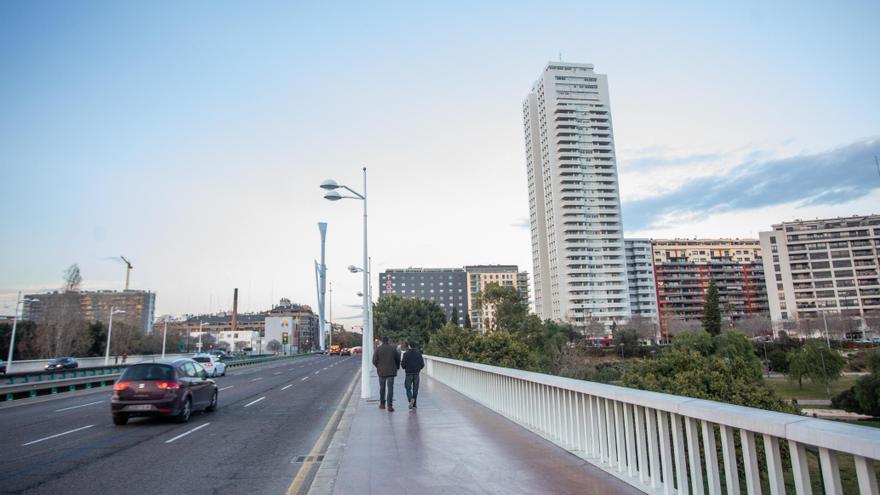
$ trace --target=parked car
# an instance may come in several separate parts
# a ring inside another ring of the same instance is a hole
[[[210,355],[196,355],[193,360],[201,364],[205,369],[209,377],[225,376],[226,372],[226,364],[220,361],[218,357],[212,354]]]
[[[1,359],[0,360],[0,374],[5,374],[7,369],[7,365],[5,361]]]
[[[74,369],[78,368],[78,364],[77,360],[73,357],[66,357],[62,358],[55,358],[50,361],[50,363],[46,364],[44,368],[47,371],[54,371],[59,370]]]
[[[125,425],[131,417],[148,416],[159,416],[172,417],[179,422],[187,422],[194,410],[203,409],[208,412],[216,410],[218,402],[218,388],[215,382],[208,378],[206,369],[190,358],[179,358],[172,360],[164,360],[151,363],[140,363],[127,368],[114,385],[111,401],[111,411],[114,424]]]

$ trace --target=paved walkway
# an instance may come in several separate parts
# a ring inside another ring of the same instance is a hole
[[[351,428],[341,426],[330,449],[336,452],[332,464],[322,467],[324,478],[335,477],[335,481],[321,491],[340,495],[361,494],[401,495],[412,494],[591,494],[642,493],[636,489],[514,423],[422,374],[419,407],[408,411],[402,373],[395,382],[395,413],[380,410],[377,403],[353,398],[346,409]]]

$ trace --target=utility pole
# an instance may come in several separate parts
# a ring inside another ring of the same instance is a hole
[[[329,287],[328,294],[329,292],[328,317],[329,328],[328,343],[328,348],[332,346],[332,335],[333,331],[332,314],[332,282],[328,282]]]

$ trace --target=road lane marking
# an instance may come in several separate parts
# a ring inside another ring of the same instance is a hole
[[[348,388],[343,392],[332,416],[325,426],[319,438],[312,448],[307,457],[320,455],[325,452],[329,444],[333,437],[333,432],[337,426],[339,421],[339,417],[343,414],[347,404],[350,400],[359,376],[361,372],[358,371]],[[304,462],[301,466],[286,492],[287,495],[296,495],[303,491],[304,484],[316,463],[312,462]]]
[[[47,440],[56,438],[65,435],[87,429],[92,427],[95,425],[91,424],[93,425],[89,425],[71,430],[60,433],[22,444],[22,446],[27,446],[35,444]]]
[[[308,379],[308,377],[305,377],[301,378],[301,381],[304,381]]]
[[[266,397],[264,396],[251,402],[245,405],[244,407],[248,407],[265,399]]]
[[[227,386],[219,389],[219,391],[221,391],[229,389],[234,387],[234,385],[229,385],[231,386]]]
[[[286,387],[281,388],[282,391],[287,389],[293,386],[293,384],[289,384],[289,385],[284,386]]]
[[[317,375],[321,372],[319,371],[317,371],[313,374]]]
[[[276,376],[281,374],[281,372],[276,372],[272,374],[275,375],[276,375]]]
[[[171,443],[196,431],[209,425],[210,423],[211,422],[207,422],[186,432],[176,436],[170,439],[165,442],[166,444]]]
[[[101,401],[97,401],[84,404],[75,406],[68,407],[56,410],[53,412],[60,412],[69,410],[88,406],[103,403],[101,402],[105,402],[103,400]]]
[[[262,377],[259,377],[252,379],[251,382],[258,381],[258,380],[262,380],[264,378]]]

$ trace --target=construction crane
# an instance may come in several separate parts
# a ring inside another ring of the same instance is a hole
[[[125,282],[125,287],[124,289],[125,291],[129,290],[130,271],[133,267],[133,266],[130,261],[125,258],[124,256],[120,256],[121,259],[127,266]]]

